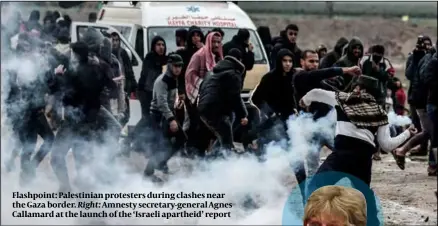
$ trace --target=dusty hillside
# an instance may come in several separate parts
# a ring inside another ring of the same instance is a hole
[[[316,16],[307,16],[295,17],[261,14],[249,14],[257,26],[270,26],[272,36],[278,35],[280,31],[285,28],[287,24],[294,23],[298,25],[300,29],[298,41],[299,46],[303,48],[314,48],[320,44],[324,44],[330,48],[334,45],[337,39],[342,36],[349,38],[353,36],[358,36],[363,42],[365,46],[367,46],[378,43],[384,44],[388,51],[389,55],[401,60],[402,56],[397,53],[400,52],[406,55],[415,45],[416,39],[419,34],[430,35],[434,43],[436,39],[437,29],[436,24],[423,25],[403,22],[399,19],[367,18],[368,17],[335,19],[331,20],[326,17]]]

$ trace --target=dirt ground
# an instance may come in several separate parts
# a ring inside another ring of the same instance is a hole
[[[399,169],[391,155],[381,155],[382,161],[373,161],[373,171],[371,187],[379,198],[382,206],[385,225],[437,225],[437,199],[434,193],[437,189],[437,177],[431,177],[427,175],[427,157],[412,157],[412,160],[407,158],[406,167],[404,171]],[[330,152],[325,152],[323,156],[328,154]]]
[[[321,16],[287,15],[257,14],[249,14],[256,26],[269,26],[272,36],[276,36],[289,24],[293,23],[297,24],[300,30],[297,41],[299,47],[303,49],[307,48],[314,49],[320,44],[324,44],[331,50],[338,38],[343,36],[349,38],[356,36],[360,38],[366,48],[374,44],[381,44],[385,46],[387,55],[392,61],[399,62],[403,62],[408,53],[414,48],[418,35],[427,35],[431,37],[434,43],[436,41],[437,27],[436,20],[425,20],[417,21],[413,20],[406,22],[401,21],[399,18],[387,19],[375,17],[340,17],[333,19]]]

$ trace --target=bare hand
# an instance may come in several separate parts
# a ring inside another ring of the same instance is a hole
[[[299,104],[299,106],[303,108],[304,109],[308,108],[307,107],[303,100],[304,99],[300,99]]]
[[[252,52],[254,48],[253,44],[250,42],[249,41],[248,47],[248,51]]]
[[[373,61],[372,62],[372,66],[374,70],[379,70],[379,68],[377,64]]]
[[[174,120],[170,122],[170,128],[171,132],[173,132],[174,133],[178,131],[178,125],[176,121],[177,120]]]
[[[357,76],[361,74],[362,72],[360,68],[361,67],[355,66],[351,67],[349,67],[344,69],[343,72],[344,70],[344,74],[348,74],[353,76]]]
[[[185,99],[185,94],[179,94],[178,97],[179,100],[184,101]]]
[[[242,118],[241,121],[241,125],[246,126],[248,124],[248,120],[245,116],[245,118]]]
[[[55,67],[54,73],[57,74],[64,74],[66,70],[65,68],[64,70],[64,65],[60,64],[62,65],[59,65],[56,69]]]
[[[413,124],[411,124],[408,129],[411,135],[412,136],[418,133],[418,131]]]

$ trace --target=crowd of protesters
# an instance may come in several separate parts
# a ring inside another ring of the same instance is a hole
[[[17,13],[2,25],[2,62],[21,62],[2,65],[3,86],[8,88],[4,104],[8,118],[18,142],[6,163],[7,169],[12,170],[16,157],[20,157],[21,165],[20,183],[25,184],[35,178],[36,168],[50,152],[52,167],[60,183],[60,190],[72,190],[65,158],[68,151],[72,149],[78,171],[100,155],[92,151],[92,143],[100,144],[114,142],[110,157],[101,161],[114,161],[112,156],[129,155],[132,150],[147,153],[149,159],[143,176],[159,183],[161,178],[155,176],[155,170],[168,171],[167,161],[178,153],[188,158],[225,158],[232,154],[251,153],[263,160],[266,147],[270,142],[288,138],[286,131],[289,117],[304,112],[313,114],[314,121],[324,117],[332,110],[336,111],[337,121],[332,123],[336,134],[334,138],[327,138],[317,133],[311,142],[332,149],[332,153],[319,167],[319,153],[306,155],[309,174],[305,172],[303,161],[295,173],[298,182],[304,181],[310,174],[333,170],[348,173],[370,185],[372,159],[380,160],[379,153],[391,153],[402,170],[405,166],[405,156],[409,151],[413,155],[429,155],[428,175],[436,176],[436,154],[438,146],[438,82],[436,46],[428,36],[419,36],[416,46],[407,59],[405,73],[410,89],[406,95],[400,79],[395,76],[395,70],[385,53],[385,47],[377,43],[366,50],[358,37],[340,37],[332,51],[323,45],[315,45],[316,49],[300,49],[297,43],[300,27],[291,23],[276,37],[271,37],[268,27],[260,27],[258,31],[269,59],[271,70],[263,76],[248,102],[243,101],[241,94],[246,72],[252,70],[254,63],[253,45],[250,41],[250,31],[241,28],[229,42],[223,43],[224,32],[219,28],[213,28],[205,35],[199,27],[193,26],[187,29],[178,29],[174,36],[179,50],[168,53],[165,40],[159,36],[152,37],[150,50],[143,59],[140,79],[136,81],[129,56],[120,44],[120,38],[116,32],[108,33],[89,27],[78,42],[70,43],[70,18],[57,12],[47,12],[41,25],[39,11],[33,11],[26,22]],[[130,118],[129,97],[134,94],[140,100],[142,117],[128,138],[119,143],[120,133]],[[406,129],[388,125],[389,112],[399,115],[410,115],[414,124]],[[31,73],[22,71],[28,61],[38,65]],[[34,154],[38,134],[45,141]],[[279,125],[283,130],[279,133],[272,133],[272,128]],[[233,145],[237,141],[243,144],[244,150],[239,150]]]

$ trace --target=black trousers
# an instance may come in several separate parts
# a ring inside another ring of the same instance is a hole
[[[184,147],[184,145],[186,138],[181,126],[179,126],[178,132],[171,132],[170,129],[169,122],[163,117],[161,113],[157,112],[151,111],[150,115],[151,121],[151,128],[153,132],[153,151],[144,171],[144,176],[153,176],[155,169],[159,169],[166,165],[169,159],[173,156],[180,150]]]
[[[90,173],[88,172],[82,172],[86,163],[91,161],[93,144],[90,142],[98,140],[98,122],[91,123],[79,122],[67,117],[60,126],[54,143],[52,148],[51,165],[57,178],[60,183],[61,188],[70,188],[70,183],[68,171],[65,158],[71,147],[73,150],[73,155],[75,159],[75,164],[79,179],[83,174],[81,173]]]
[[[418,133],[422,132],[421,123],[420,124],[420,119],[417,113],[417,109],[415,106],[411,105],[410,106],[410,111],[411,115],[412,123],[418,131]],[[420,150],[425,151],[427,150],[428,144],[428,139],[424,139],[424,140],[420,145]]]
[[[149,115],[150,111],[151,102],[153,98],[153,92],[151,91],[140,90],[136,92],[141,105],[142,115],[142,116],[146,116]]]
[[[137,150],[141,149],[141,151],[145,151],[145,147],[147,146],[147,141],[151,139],[149,135],[150,131],[149,132],[150,124],[150,109],[152,98],[153,93],[149,91],[140,91],[140,89],[137,93],[141,106],[142,116],[140,120],[136,125],[133,130],[128,137],[127,143],[133,143],[134,149]]]
[[[187,97],[185,100],[185,104],[188,116],[190,121],[190,125],[187,131],[187,141],[186,145],[188,154],[190,155],[194,155],[205,156],[205,144],[210,142],[206,140],[211,134],[203,134],[203,132],[208,131],[200,120],[200,116],[196,105],[192,105],[189,99]],[[207,146],[208,148],[208,143]]]
[[[54,134],[49,125],[43,111],[31,111],[27,120],[17,121],[13,122],[14,131],[18,135],[19,141],[19,146],[14,150],[10,159],[8,160],[12,163],[15,159],[16,154],[20,148],[22,149],[20,157],[21,166],[21,170],[23,179],[31,179],[35,172],[36,168],[50,151],[52,147],[54,140]],[[40,148],[35,154],[32,159],[37,141],[38,135],[44,139],[43,143]]]
[[[335,150],[330,154],[319,168],[317,172],[308,185],[308,190],[305,197],[305,201],[312,193],[312,192],[324,186],[330,185],[334,185],[343,178],[345,173],[355,177],[360,180],[369,187],[371,182],[372,166],[372,154],[373,150],[368,150],[365,154],[363,150],[352,149],[350,150]],[[371,222],[379,222],[377,216],[377,206],[374,194],[370,189],[361,189],[361,191],[367,199],[367,225],[376,225]],[[353,187],[357,189],[364,188],[358,182],[358,180],[351,180]],[[318,176],[318,174],[325,172],[335,172],[329,174],[331,176]],[[342,174],[337,174],[336,172],[344,173]]]
[[[200,119],[201,121],[210,132],[218,141],[220,145],[221,149],[230,150],[234,148],[233,141],[233,130],[230,116],[225,116],[214,118],[206,116],[201,114]]]

